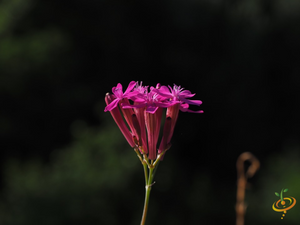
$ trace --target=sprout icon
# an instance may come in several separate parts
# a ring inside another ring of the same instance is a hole
[[[296,199],[293,197],[283,197],[283,192],[287,192],[289,190],[287,189],[282,189],[279,196],[279,193],[275,192],[275,195],[281,198],[276,202],[273,203],[272,208],[275,211],[280,212],[284,212],[281,218],[282,220],[285,215],[286,211],[292,208],[296,203]],[[285,200],[288,200],[287,206]],[[279,205],[280,202],[280,207]]]

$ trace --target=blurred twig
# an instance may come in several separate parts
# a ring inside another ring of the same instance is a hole
[[[245,196],[245,191],[247,184],[247,179],[252,177],[256,172],[259,168],[260,164],[256,157],[249,152],[244,152],[238,157],[237,162],[237,172],[238,176],[237,181],[237,192],[236,213],[236,225],[244,225],[244,217],[247,206],[244,202]],[[250,165],[247,171],[245,173],[244,166],[245,161],[250,161]]]

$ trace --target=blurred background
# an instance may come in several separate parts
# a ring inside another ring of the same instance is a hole
[[[144,184],[143,169],[136,155],[127,143],[109,113],[104,113],[104,95],[120,82],[125,89],[131,80],[142,81],[146,85],[155,86],[158,82],[164,85],[180,85],[196,94],[195,99],[203,100],[203,105],[192,110],[204,110],[205,114],[180,113],[173,138],[172,147],[167,153],[157,172],[150,200],[147,224],[179,225],[184,224],[235,224],[236,180],[236,160],[242,152],[251,151],[261,163],[261,169],[248,181],[251,185],[246,192],[247,211],[245,224],[300,224],[299,204],[287,212],[282,222],[281,214],[272,210],[271,205],[279,199],[274,193],[288,187],[287,195],[300,200],[300,111],[299,107],[300,69],[300,1],[296,0],[163,0],[158,2],[140,1],[120,1],[88,0],[84,1],[34,0],[1,0],[0,5],[0,98],[2,106],[0,112],[0,224],[9,225],[95,225],[140,224],[144,198]]]

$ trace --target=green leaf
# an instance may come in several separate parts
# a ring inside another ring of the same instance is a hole
[[[287,192],[288,190],[289,189],[284,189],[284,192]]]
[[[280,196],[279,195],[276,191],[275,194],[276,196]]]

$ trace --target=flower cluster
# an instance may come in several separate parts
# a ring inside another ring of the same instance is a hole
[[[126,139],[131,147],[136,148],[144,155],[148,155],[148,159],[155,160],[158,154],[164,154],[166,150],[170,148],[170,144],[173,134],[179,111],[180,110],[184,112],[203,113],[202,109],[198,111],[193,111],[189,109],[189,105],[200,105],[203,103],[199,100],[193,100],[187,99],[195,96],[190,91],[182,89],[181,86],[174,85],[173,88],[169,86],[163,86],[159,84],[155,87],[150,87],[150,92],[148,86],[142,86],[142,82],[131,81],[124,93],[122,86],[119,82],[117,86],[112,88],[112,94],[108,93],[106,94],[105,99],[107,105],[104,111],[109,111]],[[161,120],[163,115],[163,108],[166,108],[166,117],[163,130],[163,136],[157,151],[157,145],[160,129]],[[123,116],[128,124],[126,126]]]

